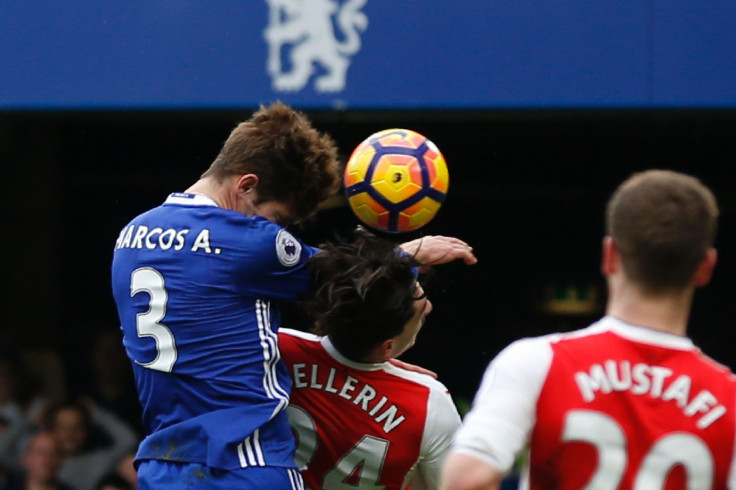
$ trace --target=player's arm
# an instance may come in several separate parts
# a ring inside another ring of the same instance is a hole
[[[548,337],[518,340],[500,353],[487,368],[471,409],[466,415],[454,438],[452,451],[442,472],[442,489],[493,488],[512,468],[514,462],[527,443],[536,419],[536,403],[551,363],[552,353]]]
[[[457,409],[446,387],[437,382],[432,389],[428,400],[427,417],[421,446],[420,459],[418,468],[427,489],[434,490],[439,488],[440,474],[443,465],[449,455],[454,434],[460,426],[461,419]]]
[[[243,257],[240,262],[247,265],[241,268],[238,278],[239,284],[243,291],[257,297],[282,301],[292,301],[300,297],[312,286],[312,276],[307,264],[308,259],[321,250],[307,245],[277,224],[264,219],[251,224],[257,228],[251,237],[244,235],[240,253]]]
[[[461,453],[452,453],[447,459],[442,471],[440,490],[498,490],[505,475],[492,466],[470,455]]]
[[[477,263],[477,259],[474,254],[472,247],[465,242],[457,238],[438,235],[430,235],[406,242],[399,245],[399,248],[403,251],[414,256],[419,263],[426,266],[448,263],[457,260],[463,260],[466,264],[471,265]]]

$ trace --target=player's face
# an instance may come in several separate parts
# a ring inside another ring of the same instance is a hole
[[[395,342],[393,356],[396,357],[410,348],[414,345],[417,336],[424,323],[426,316],[432,311],[432,304],[425,294],[421,285],[417,284],[415,291],[414,311],[414,315],[405,326],[401,334],[394,338]]]

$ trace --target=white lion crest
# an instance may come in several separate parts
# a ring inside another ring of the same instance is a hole
[[[341,7],[336,0],[266,0],[270,8],[270,23],[264,32],[264,36],[269,45],[268,70],[271,76],[274,89],[278,91],[298,91],[304,88],[315,71],[316,63],[326,72],[315,79],[315,89],[319,92],[337,92],[345,89],[347,69],[350,63],[350,56],[358,52],[361,45],[360,32],[364,31],[368,24],[368,18],[360,10],[368,0],[347,0]],[[343,39],[338,41],[333,24],[333,16],[342,33]],[[288,62],[290,69],[286,72],[282,64],[282,54]]]

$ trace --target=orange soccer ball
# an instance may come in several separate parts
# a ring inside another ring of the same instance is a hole
[[[371,135],[356,147],[346,165],[344,175],[344,185],[350,207],[358,218],[367,225],[378,230],[395,233],[415,230],[425,225],[434,218],[446,196],[449,184],[449,176],[445,159],[435,144],[424,136],[412,130],[395,128],[383,130]]]

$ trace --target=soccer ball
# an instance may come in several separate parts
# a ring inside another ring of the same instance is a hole
[[[383,130],[371,135],[357,146],[347,162],[344,173],[344,185],[350,207],[357,217],[368,226],[382,231],[395,233],[415,230],[427,224],[437,213],[446,195],[449,184],[449,175],[444,157],[435,144],[424,136],[412,130],[395,128]]]

